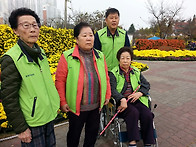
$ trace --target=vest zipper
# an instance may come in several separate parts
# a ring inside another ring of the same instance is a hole
[[[112,55],[113,56],[115,51],[114,50],[114,41],[115,37],[114,39],[115,36],[112,36],[113,40],[113,44]],[[114,62],[113,58],[114,60],[114,56],[112,59],[112,69],[114,68],[114,63],[113,62]],[[116,55],[115,56],[116,58]]]
[[[33,117],[35,112],[35,108],[37,97],[34,97],[33,108],[32,107],[32,112],[31,116]]]
[[[41,66],[39,64],[39,68],[44,82],[45,88],[46,86],[47,87],[45,82],[42,70]],[[50,105],[52,106],[51,100],[49,98]],[[48,89],[46,88],[47,90],[47,94],[49,95]],[[52,108],[51,107],[51,109],[52,109]]]
[[[42,70],[40,66],[39,65],[40,71],[41,73],[42,71]]]

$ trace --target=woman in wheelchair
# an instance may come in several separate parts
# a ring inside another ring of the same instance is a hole
[[[144,144],[144,146],[149,146],[154,143],[153,130],[153,114],[150,110],[148,104],[148,99],[147,95],[149,91],[150,87],[149,83],[137,68],[132,66],[131,62],[133,58],[133,52],[132,48],[128,47],[122,47],[117,53],[117,58],[119,62],[119,66],[113,68],[111,72],[109,72],[110,81],[112,94],[112,97],[116,100],[118,109],[121,112],[117,115],[125,120],[127,132],[127,135],[130,147],[136,147],[136,142],[140,140],[140,138],[142,137]],[[141,132],[141,137],[140,136],[139,128],[138,127],[138,120],[140,120]],[[134,94],[133,92],[138,86],[140,84],[140,88]],[[128,101],[127,103],[127,99],[131,99]]]

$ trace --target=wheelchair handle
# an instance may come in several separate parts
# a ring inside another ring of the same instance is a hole
[[[111,123],[118,114],[120,111],[119,109],[117,112],[112,118],[106,126],[99,135],[101,136]],[[139,84],[137,88],[136,88],[132,94],[136,93],[136,92],[140,87],[140,86]],[[127,103],[129,100],[130,99],[127,99]]]
[[[152,112],[154,112],[154,111],[157,106],[157,104],[154,104],[154,106]]]

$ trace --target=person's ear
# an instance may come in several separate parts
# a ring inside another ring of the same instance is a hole
[[[78,43],[78,37],[75,37],[76,43],[77,45]]]
[[[18,29],[13,29],[13,31],[19,38],[19,34],[17,30]]]

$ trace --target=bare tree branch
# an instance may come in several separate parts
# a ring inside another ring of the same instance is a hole
[[[154,26],[157,30],[157,32],[161,38],[165,38],[172,33],[172,28],[176,19],[176,18],[182,9],[183,2],[179,5],[175,4],[177,5],[173,8],[167,3],[167,5],[165,5],[164,0],[163,0],[159,3],[160,5],[156,7],[153,4],[150,0],[147,0],[147,8],[150,14],[152,14],[153,17],[151,21],[150,22],[151,26]]]

